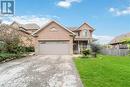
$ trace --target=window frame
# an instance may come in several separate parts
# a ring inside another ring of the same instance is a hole
[[[83,37],[87,37],[88,33],[88,31],[89,30],[85,29],[83,31]]]

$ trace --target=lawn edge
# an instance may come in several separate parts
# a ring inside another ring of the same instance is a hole
[[[75,58],[73,56],[72,60],[72,64],[74,68],[76,76],[78,79],[79,83],[81,86],[79,87],[84,87],[82,80],[81,81],[80,75],[75,64],[74,60]]]

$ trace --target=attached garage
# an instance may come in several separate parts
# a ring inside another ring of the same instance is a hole
[[[46,25],[42,28],[34,33],[33,36],[35,36],[35,53],[39,55],[64,55],[73,54],[73,40],[75,35],[72,31],[68,30],[56,22],[55,21],[51,21],[50,23]]]
[[[38,51],[40,52],[37,52],[41,55],[62,55],[65,54],[63,55],[67,54],[66,55],[70,54],[69,49],[70,48],[69,41],[39,41],[39,45],[38,48],[39,46]]]

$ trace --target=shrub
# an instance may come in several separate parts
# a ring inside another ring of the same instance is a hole
[[[12,53],[16,53],[17,54],[22,53],[20,54],[24,53],[29,52],[34,52],[34,47],[28,47],[22,46],[18,46],[15,48],[14,49]]]
[[[14,47],[15,51],[13,51],[17,54],[21,54],[26,53],[26,48],[23,46],[17,46],[15,49]]]
[[[100,53],[100,46],[96,44],[91,44],[91,53],[92,57],[97,57],[97,53]]]
[[[24,55],[19,54],[9,53],[1,52],[0,55],[0,62],[5,60],[8,59],[8,60],[18,58],[20,58]]]
[[[130,42],[128,45],[128,49],[130,49]]]
[[[24,47],[26,46],[23,42],[23,41],[26,37],[28,42],[28,39],[30,42],[30,39],[28,35],[23,35],[19,29],[17,29],[9,25],[3,24],[1,24],[0,27],[0,42],[4,43],[4,48],[5,51],[3,52],[12,53],[19,54],[17,53],[21,54],[19,53],[29,52],[33,52],[34,50],[34,48],[32,47]],[[3,51],[3,47],[1,45],[0,48],[0,52],[2,48]]]
[[[4,48],[5,46],[3,42],[1,40],[0,42],[0,52],[4,51],[5,49]]]
[[[34,47],[25,47],[27,53],[28,52],[34,52]]]
[[[128,55],[129,57],[130,55],[130,49]]]
[[[86,49],[82,51],[82,54],[87,57],[89,54],[90,56],[90,50],[88,49]]]
[[[96,44],[91,44],[91,51],[94,53],[100,53],[100,46]]]

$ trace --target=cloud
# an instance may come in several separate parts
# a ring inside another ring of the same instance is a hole
[[[110,8],[109,10],[110,12],[114,12],[116,10],[114,8]]]
[[[118,16],[126,15],[130,15],[130,6],[126,8],[121,10],[115,8],[111,8],[110,7],[109,12],[111,12]]]
[[[78,3],[82,0],[62,0],[58,2],[57,5],[58,6],[63,8],[67,8],[71,7],[72,3],[77,2]]]
[[[45,24],[53,18],[57,18],[56,19],[60,17],[56,16],[48,16],[50,17],[44,16],[38,16],[34,15],[31,15],[27,16],[21,16],[7,17],[1,17],[0,20],[2,20],[2,23],[10,24],[14,21],[15,21],[22,24],[33,23],[35,23],[39,25],[40,27]]]
[[[101,35],[93,35],[93,37],[97,39],[96,43],[101,44],[107,44],[115,37],[113,36]]]

